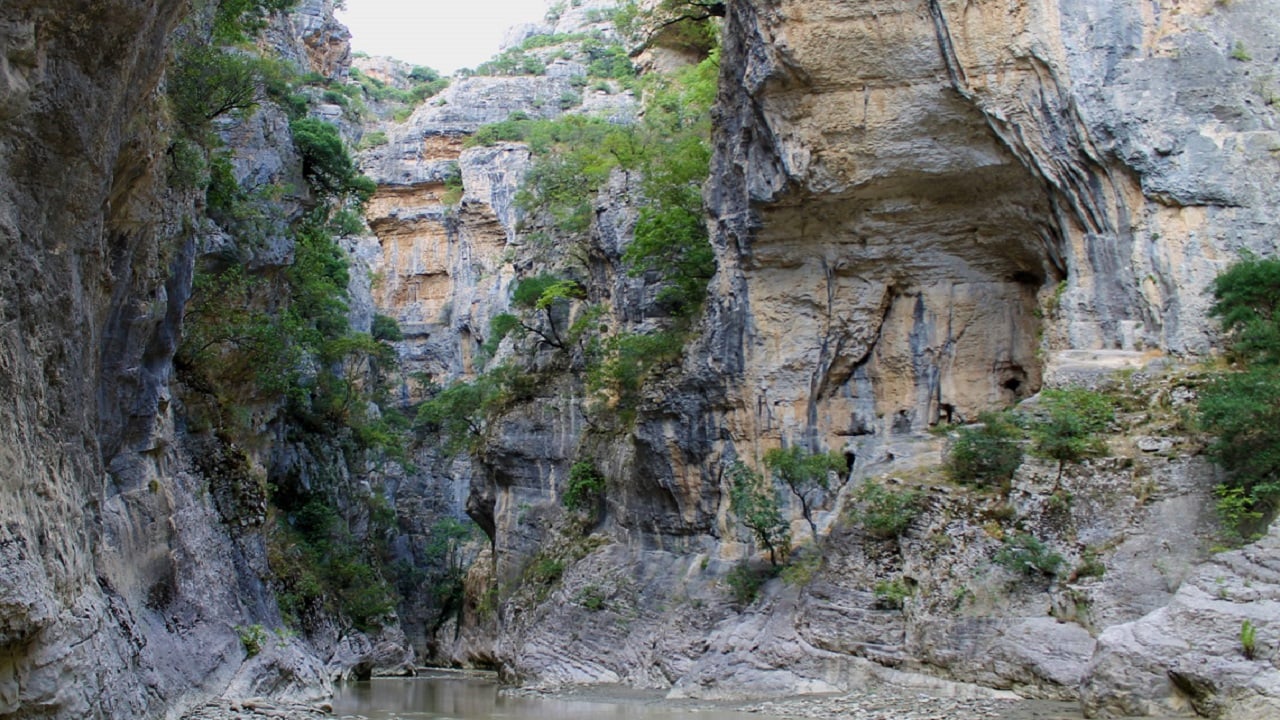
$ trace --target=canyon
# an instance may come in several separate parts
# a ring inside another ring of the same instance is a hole
[[[1077,700],[1088,716],[1266,717],[1280,709],[1280,524],[1238,548],[1223,548],[1213,489],[1222,479],[1189,415],[1224,341],[1210,312],[1212,280],[1242,255],[1276,257],[1280,22],[1266,0],[979,0],[743,0],[724,4],[717,51],[658,34],[643,51],[615,29],[610,0],[568,2],[506,40],[523,69],[481,68],[396,109],[374,89],[409,92],[425,74],[389,59],[353,57],[331,0],[307,0],[268,18],[252,46],[302,73],[303,118],[333,123],[372,183],[359,225],[337,234],[348,278],[342,311],[354,332],[375,335],[380,316],[396,321],[387,391],[356,413],[368,423],[312,432],[315,416],[249,393],[237,406],[181,349],[201,326],[202,277],[237,264],[266,283],[283,282],[306,255],[305,236],[279,230],[322,205],[287,98],[264,92],[250,108],[211,120],[237,188],[259,188],[280,220],[249,243],[199,184],[181,184],[172,100],[186,37],[208,31],[218,4],[15,0],[0,8],[0,566],[0,717],[181,717],[215,698],[319,704],[337,679],[409,671],[415,663],[495,668],[506,682],[537,688],[620,683],[708,701],[854,691],[871,685],[959,696]],[[548,155],[530,139],[475,140],[493,124],[596,118],[611,127],[644,127],[660,114],[641,86],[598,70],[615,44],[652,76],[711,61],[718,72],[701,196],[714,270],[693,313],[673,308],[662,271],[636,268],[634,246],[652,207],[643,173],[612,165],[573,231],[524,194]],[[1102,454],[1073,464],[1029,455],[1000,489],[955,483],[944,470],[957,438],[986,411],[1052,412],[1052,391],[1085,387],[1116,403]],[[283,579],[321,495],[352,545],[386,547],[373,575],[398,596],[393,609],[353,620],[352,604],[316,603]],[[780,448],[835,454],[848,470],[802,501],[779,487],[790,556],[779,572],[733,502],[735,468],[763,471]],[[402,458],[357,441],[363,428],[485,382],[507,383],[452,448],[443,422],[415,422]],[[644,348],[638,387],[592,379],[592,357],[617,364],[634,338],[679,338],[677,350]],[[917,498],[909,522],[886,536],[866,523],[872,488]],[[997,560],[1022,535],[1053,549],[1062,570],[1024,573]],[[555,302],[520,304],[522,286],[549,275],[569,283]],[[599,493],[575,508],[576,468],[591,468]],[[349,387],[373,388],[378,362],[369,354]],[[528,331],[495,335],[503,317],[517,317]],[[1241,626],[1256,628],[1257,647],[1241,652]],[[760,583],[749,595],[734,592],[746,572]],[[443,576],[458,584],[458,598],[434,585]]]

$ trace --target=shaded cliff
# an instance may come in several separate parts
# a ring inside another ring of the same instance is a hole
[[[316,646],[263,630],[281,625],[262,526],[258,470],[234,444],[192,432],[191,393],[175,381],[174,357],[185,334],[184,320],[199,259],[235,249],[235,235],[210,219],[205,124],[223,115],[216,130],[241,159],[221,166],[235,182],[302,179],[287,120],[266,94],[260,69],[239,87],[250,93],[219,109],[231,70],[254,67],[247,51],[233,56],[209,49],[211,27],[222,21],[269,28],[262,49],[329,72],[343,67],[346,31],[332,21],[332,3],[306,1],[292,17],[210,3],[194,13],[182,3],[8,3],[0,13],[3,30],[3,158],[4,350],[4,477],[3,648],[0,653],[0,715],[18,717],[172,717],[214,695],[277,695],[305,701],[328,692],[327,659],[356,665],[369,655],[322,637]],[[290,262],[293,249],[278,236],[255,247],[252,261],[260,268]],[[281,203],[285,215],[307,202],[294,196]]]

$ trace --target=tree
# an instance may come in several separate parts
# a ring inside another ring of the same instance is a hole
[[[488,409],[498,391],[490,377],[482,375],[472,382],[459,382],[441,391],[419,407],[417,414],[417,424],[437,429],[443,438],[442,450],[447,455],[455,455],[464,450],[474,449],[478,444],[486,427],[485,418]]]
[[[544,323],[534,324],[517,318],[520,327],[541,337],[546,343],[563,350],[566,345],[565,340],[557,327],[555,313],[568,306],[572,300],[585,298],[585,293],[581,284],[572,280],[560,278],[549,274],[543,274],[522,280],[514,287],[512,302],[517,307],[543,316]]]
[[[1060,480],[1066,463],[1107,455],[1107,443],[1097,434],[1104,431],[1114,419],[1114,408],[1110,400],[1101,394],[1082,388],[1044,390],[1040,395],[1048,416],[1033,424],[1031,431],[1033,441],[1032,450],[1036,455],[1058,461],[1057,481]]]
[[[367,200],[377,188],[373,181],[359,173],[351,156],[336,127],[331,124],[315,118],[302,118],[291,123],[290,127],[295,145],[303,162],[303,174],[311,186],[322,195],[337,199],[351,197],[361,201]]]
[[[951,479],[958,482],[971,482],[983,485],[1007,486],[1023,459],[1022,430],[1001,413],[985,412],[980,414],[976,425],[960,428],[947,453],[946,470]]]
[[[1229,353],[1240,369],[1236,372],[1220,374],[1202,389],[1199,408],[1202,427],[1216,436],[1207,449],[1211,457],[1229,472],[1229,480],[1218,488],[1218,511],[1234,540],[1241,540],[1274,516],[1280,501],[1280,260],[1247,256],[1215,279],[1213,290],[1215,301],[1210,314],[1219,318],[1230,340]]]
[[[177,120],[192,136],[199,138],[210,121],[225,114],[249,110],[256,106],[262,95],[262,81],[261,60],[247,54],[213,47],[194,47],[184,50],[178,58],[168,79],[167,91]]]
[[[719,31],[715,19],[726,17],[728,5],[721,0],[660,0],[641,9],[641,4],[634,2],[628,3],[619,8],[615,15],[615,24],[624,36],[638,38],[640,51],[656,45],[704,52],[714,46]]]
[[[766,484],[760,474],[737,460],[729,469],[728,474],[731,482],[730,493],[730,507],[745,527],[751,531],[757,543],[768,551],[771,565],[777,566],[780,554],[784,559],[790,545],[791,538],[789,526],[781,512],[777,494],[771,484]]]
[[[775,448],[766,453],[764,461],[774,478],[784,483],[801,504],[802,513],[811,530],[815,543],[819,540],[816,524],[812,516],[813,507],[822,493],[830,489],[830,474],[835,473],[842,477],[842,486],[849,468],[844,456],[837,452],[823,453],[811,453],[797,445],[789,448]]]
[[[213,23],[213,36],[216,41],[227,43],[239,43],[249,40],[266,27],[268,15],[286,11],[297,5],[300,0],[218,0]]]

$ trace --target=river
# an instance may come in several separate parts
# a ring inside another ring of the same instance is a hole
[[[417,678],[390,678],[348,683],[338,687],[333,703],[333,714],[346,718],[366,718],[370,720],[415,719],[486,720],[516,718],[523,720],[593,720],[598,719],[653,720],[677,720],[695,717],[699,720],[763,720],[761,715],[713,709],[685,709],[657,704],[640,696],[615,701],[532,697],[501,694],[497,683],[488,678],[450,673],[431,673]]]
[[[857,720],[1079,720],[1082,716],[1074,703],[1016,700],[946,698],[901,689],[868,689],[839,696],[796,698],[757,704],[748,711],[694,701],[664,701],[661,693],[615,687],[569,690],[569,695],[548,697],[503,693],[490,675],[444,671],[432,671],[415,678],[384,678],[338,686],[332,710],[340,718],[378,720],[440,719],[459,720],[590,720],[607,719],[644,720],[766,720],[771,717],[812,718],[847,718]]]

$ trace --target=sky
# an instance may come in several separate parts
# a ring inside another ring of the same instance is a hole
[[[474,67],[495,55],[507,28],[518,23],[541,21],[550,4],[549,0],[345,0],[346,9],[337,11],[337,18],[351,29],[353,50],[374,55],[387,55],[418,65],[426,65],[448,75],[463,67]]]

